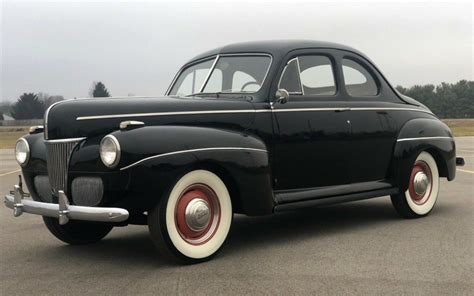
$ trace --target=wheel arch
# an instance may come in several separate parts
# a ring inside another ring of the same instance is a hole
[[[232,202],[236,212],[248,215],[262,215],[272,213],[274,205],[271,173],[268,152],[265,143],[256,136],[235,131],[211,128],[180,126],[161,126],[157,127],[146,127],[129,131],[115,133],[127,158],[125,163],[121,165],[122,172],[126,172],[130,175],[131,183],[129,187],[131,191],[144,191],[143,203],[146,208],[152,208],[159,200],[156,196],[158,192],[161,197],[178,178],[191,170],[202,169],[208,170],[219,176],[228,187]],[[145,147],[135,144],[141,142],[145,137],[150,144]]]
[[[216,162],[212,161],[204,161],[195,164],[188,169],[187,172],[200,169],[206,170],[211,172],[215,174],[223,181],[227,188],[231,197],[232,205],[234,213],[243,213],[242,205],[241,194],[237,184],[233,175],[223,166]]]
[[[401,192],[405,191],[408,187],[408,181],[413,164],[420,153],[425,151],[431,154],[435,160],[441,177],[445,177],[450,181],[455,178],[456,164],[456,158],[455,143],[450,130],[445,124],[438,119],[434,118],[416,118],[409,121],[404,124],[400,131],[395,145],[391,167],[391,174],[394,180],[397,184]]]

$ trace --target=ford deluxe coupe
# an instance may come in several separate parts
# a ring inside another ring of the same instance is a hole
[[[377,197],[390,196],[396,211],[404,218],[418,218],[429,214],[438,198],[441,177],[454,180],[457,165],[463,165],[463,158],[456,158],[455,143],[450,129],[422,104],[397,92],[373,63],[364,54],[347,46],[317,41],[266,41],[234,44],[206,52],[194,58],[181,68],[163,97],[133,97],[93,98],[62,101],[51,106],[45,113],[44,126],[32,127],[29,134],[18,140],[15,152],[29,193],[24,192],[20,182],[4,200],[17,217],[24,213],[42,215],[46,226],[55,237],[69,244],[85,244],[99,241],[115,227],[131,224],[148,225],[152,240],[163,256],[185,263],[196,263],[211,259],[227,239],[234,212],[251,216],[275,214],[279,212]]]

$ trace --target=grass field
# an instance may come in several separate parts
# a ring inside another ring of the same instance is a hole
[[[26,134],[28,134],[28,131],[29,127],[0,127],[0,149],[9,148],[14,148],[17,139]]]
[[[28,127],[0,127],[0,149],[10,148],[14,148],[17,139],[24,135],[28,133]],[[443,121],[450,127],[453,132],[454,136],[458,137],[467,136],[474,136],[474,119],[444,119]]]
[[[474,119],[470,118],[472,119],[444,119],[443,122],[445,122],[451,129],[454,135],[454,136],[458,137],[465,136],[474,136]]]

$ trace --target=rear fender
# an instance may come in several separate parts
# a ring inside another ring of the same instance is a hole
[[[414,163],[419,154],[423,151],[429,152],[435,160],[441,177],[445,177],[450,181],[455,178],[456,168],[456,159],[455,142],[450,130],[444,123],[437,119],[417,118],[409,121],[403,126],[400,132],[395,146],[391,168],[391,173],[395,178],[401,192],[405,191],[408,187],[409,178]]]

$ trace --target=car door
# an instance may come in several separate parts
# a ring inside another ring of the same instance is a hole
[[[294,52],[288,56],[285,63],[282,67],[277,89],[286,89],[290,94],[288,103],[273,103],[272,110],[274,125],[274,164],[275,186],[277,190],[305,189],[346,184],[350,182],[347,168],[348,141],[350,134],[350,128],[346,103],[338,90],[338,68],[330,50],[309,50]]]
[[[351,110],[348,114],[351,127],[351,133],[350,148],[348,152],[348,166],[351,183],[358,183],[384,180],[389,177],[389,168],[398,131],[396,119],[398,112],[406,106],[393,92],[382,76],[370,62],[361,56],[348,52],[341,52],[340,61],[343,85],[340,92]]]

